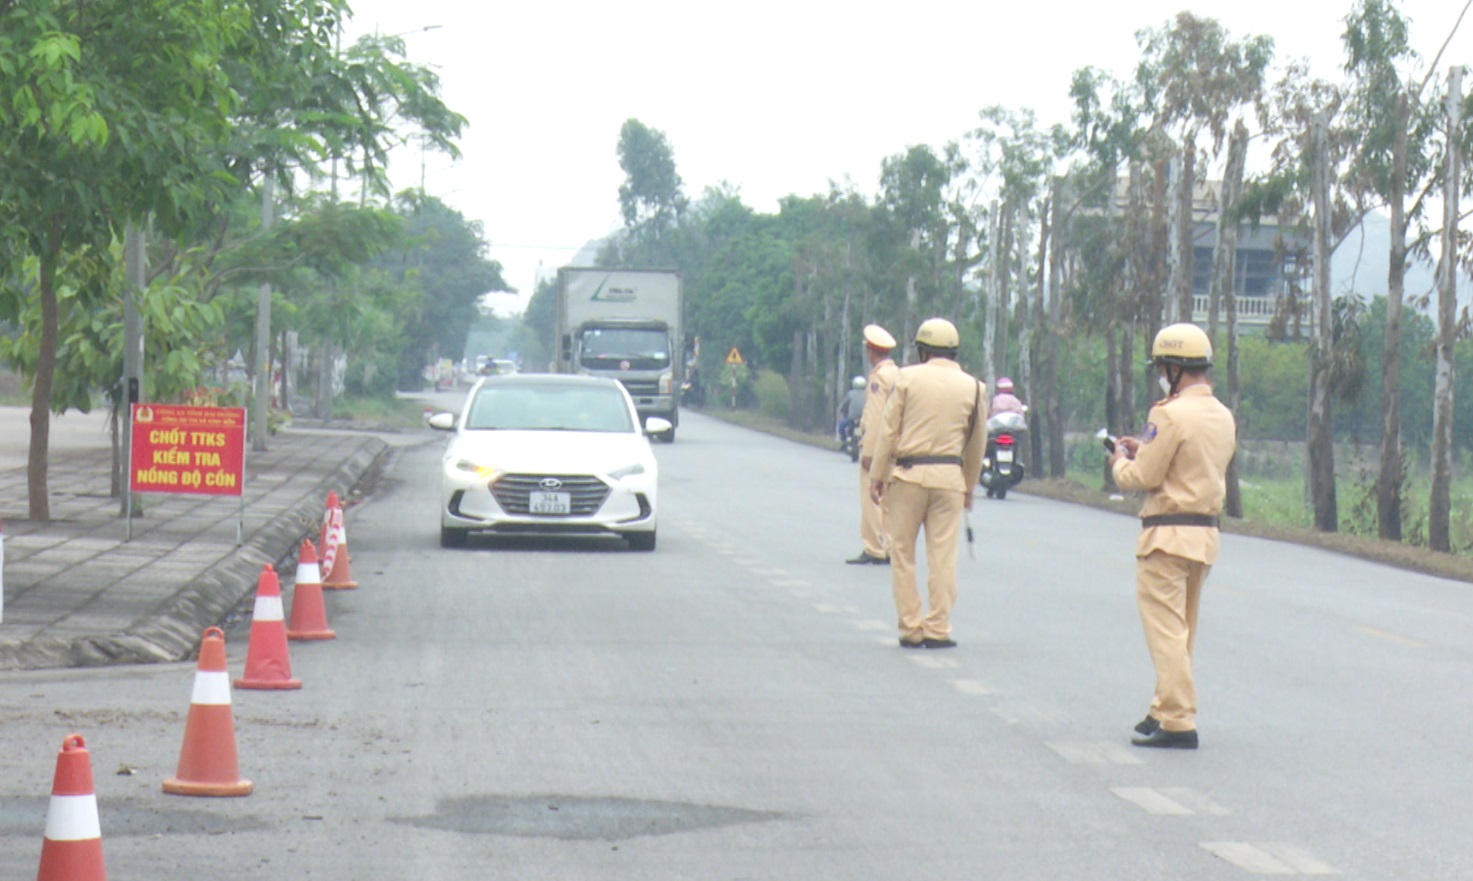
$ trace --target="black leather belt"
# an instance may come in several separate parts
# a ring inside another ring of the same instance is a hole
[[[1219,524],[1219,517],[1212,515],[1183,513],[1155,515],[1141,518],[1142,528],[1147,528],[1163,526],[1193,526],[1217,528]]]
[[[904,470],[916,465],[937,464],[963,466],[963,460],[961,456],[909,456],[896,458],[896,465]]]

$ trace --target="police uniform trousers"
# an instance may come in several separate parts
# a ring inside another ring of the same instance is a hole
[[[884,510],[881,504],[874,502],[871,493],[871,482],[870,471],[861,466],[859,470],[860,484],[860,533],[863,552],[871,557],[884,558],[889,555],[888,541],[886,536]]]
[[[1137,557],[1137,600],[1147,645],[1157,675],[1151,713],[1166,731],[1194,731],[1197,706],[1192,671],[1192,656],[1202,587],[1210,570],[1210,565],[1156,550],[1144,557]]]
[[[892,587],[897,610],[900,637],[909,641],[947,638],[950,634],[950,618],[956,595],[956,567],[960,528],[964,507],[964,494],[960,491],[928,488],[896,479],[888,484],[885,492],[887,521],[890,530]],[[929,611],[924,614],[916,580],[916,554],[919,531],[925,530]]]

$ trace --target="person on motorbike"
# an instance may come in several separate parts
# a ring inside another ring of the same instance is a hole
[[[995,416],[1005,412],[1014,412],[1020,415],[1026,415],[1027,407],[1015,394],[1015,384],[1009,377],[998,377],[995,387],[997,392],[992,399],[988,412]]]
[[[864,376],[854,376],[851,382],[851,387],[839,407],[837,432],[839,440],[844,441],[856,428],[865,404],[867,383]]]

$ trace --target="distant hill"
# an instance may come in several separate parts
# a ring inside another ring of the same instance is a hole
[[[1386,295],[1389,264],[1389,218],[1383,214],[1373,213],[1364,220],[1358,230],[1351,233],[1334,254],[1331,263],[1333,291],[1338,295],[1352,290],[1369,298]],[[1407,299],[1427,297],[1435,309],[1436,280],[1434,262],[1409,262],[1405,285]],[[1464,277],[1459,279],[1459,301],[1465,305],[1473,301],[1473,282]],[[1434,243],[1433,254],[1439,253]]]

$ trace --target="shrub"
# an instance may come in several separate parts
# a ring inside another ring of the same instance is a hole
[[[777,420],[785,421],[789,413],[789,387],[786,379],[779,374],[769,371],[759,371],[754,386],[759,411],[764,415]]]

